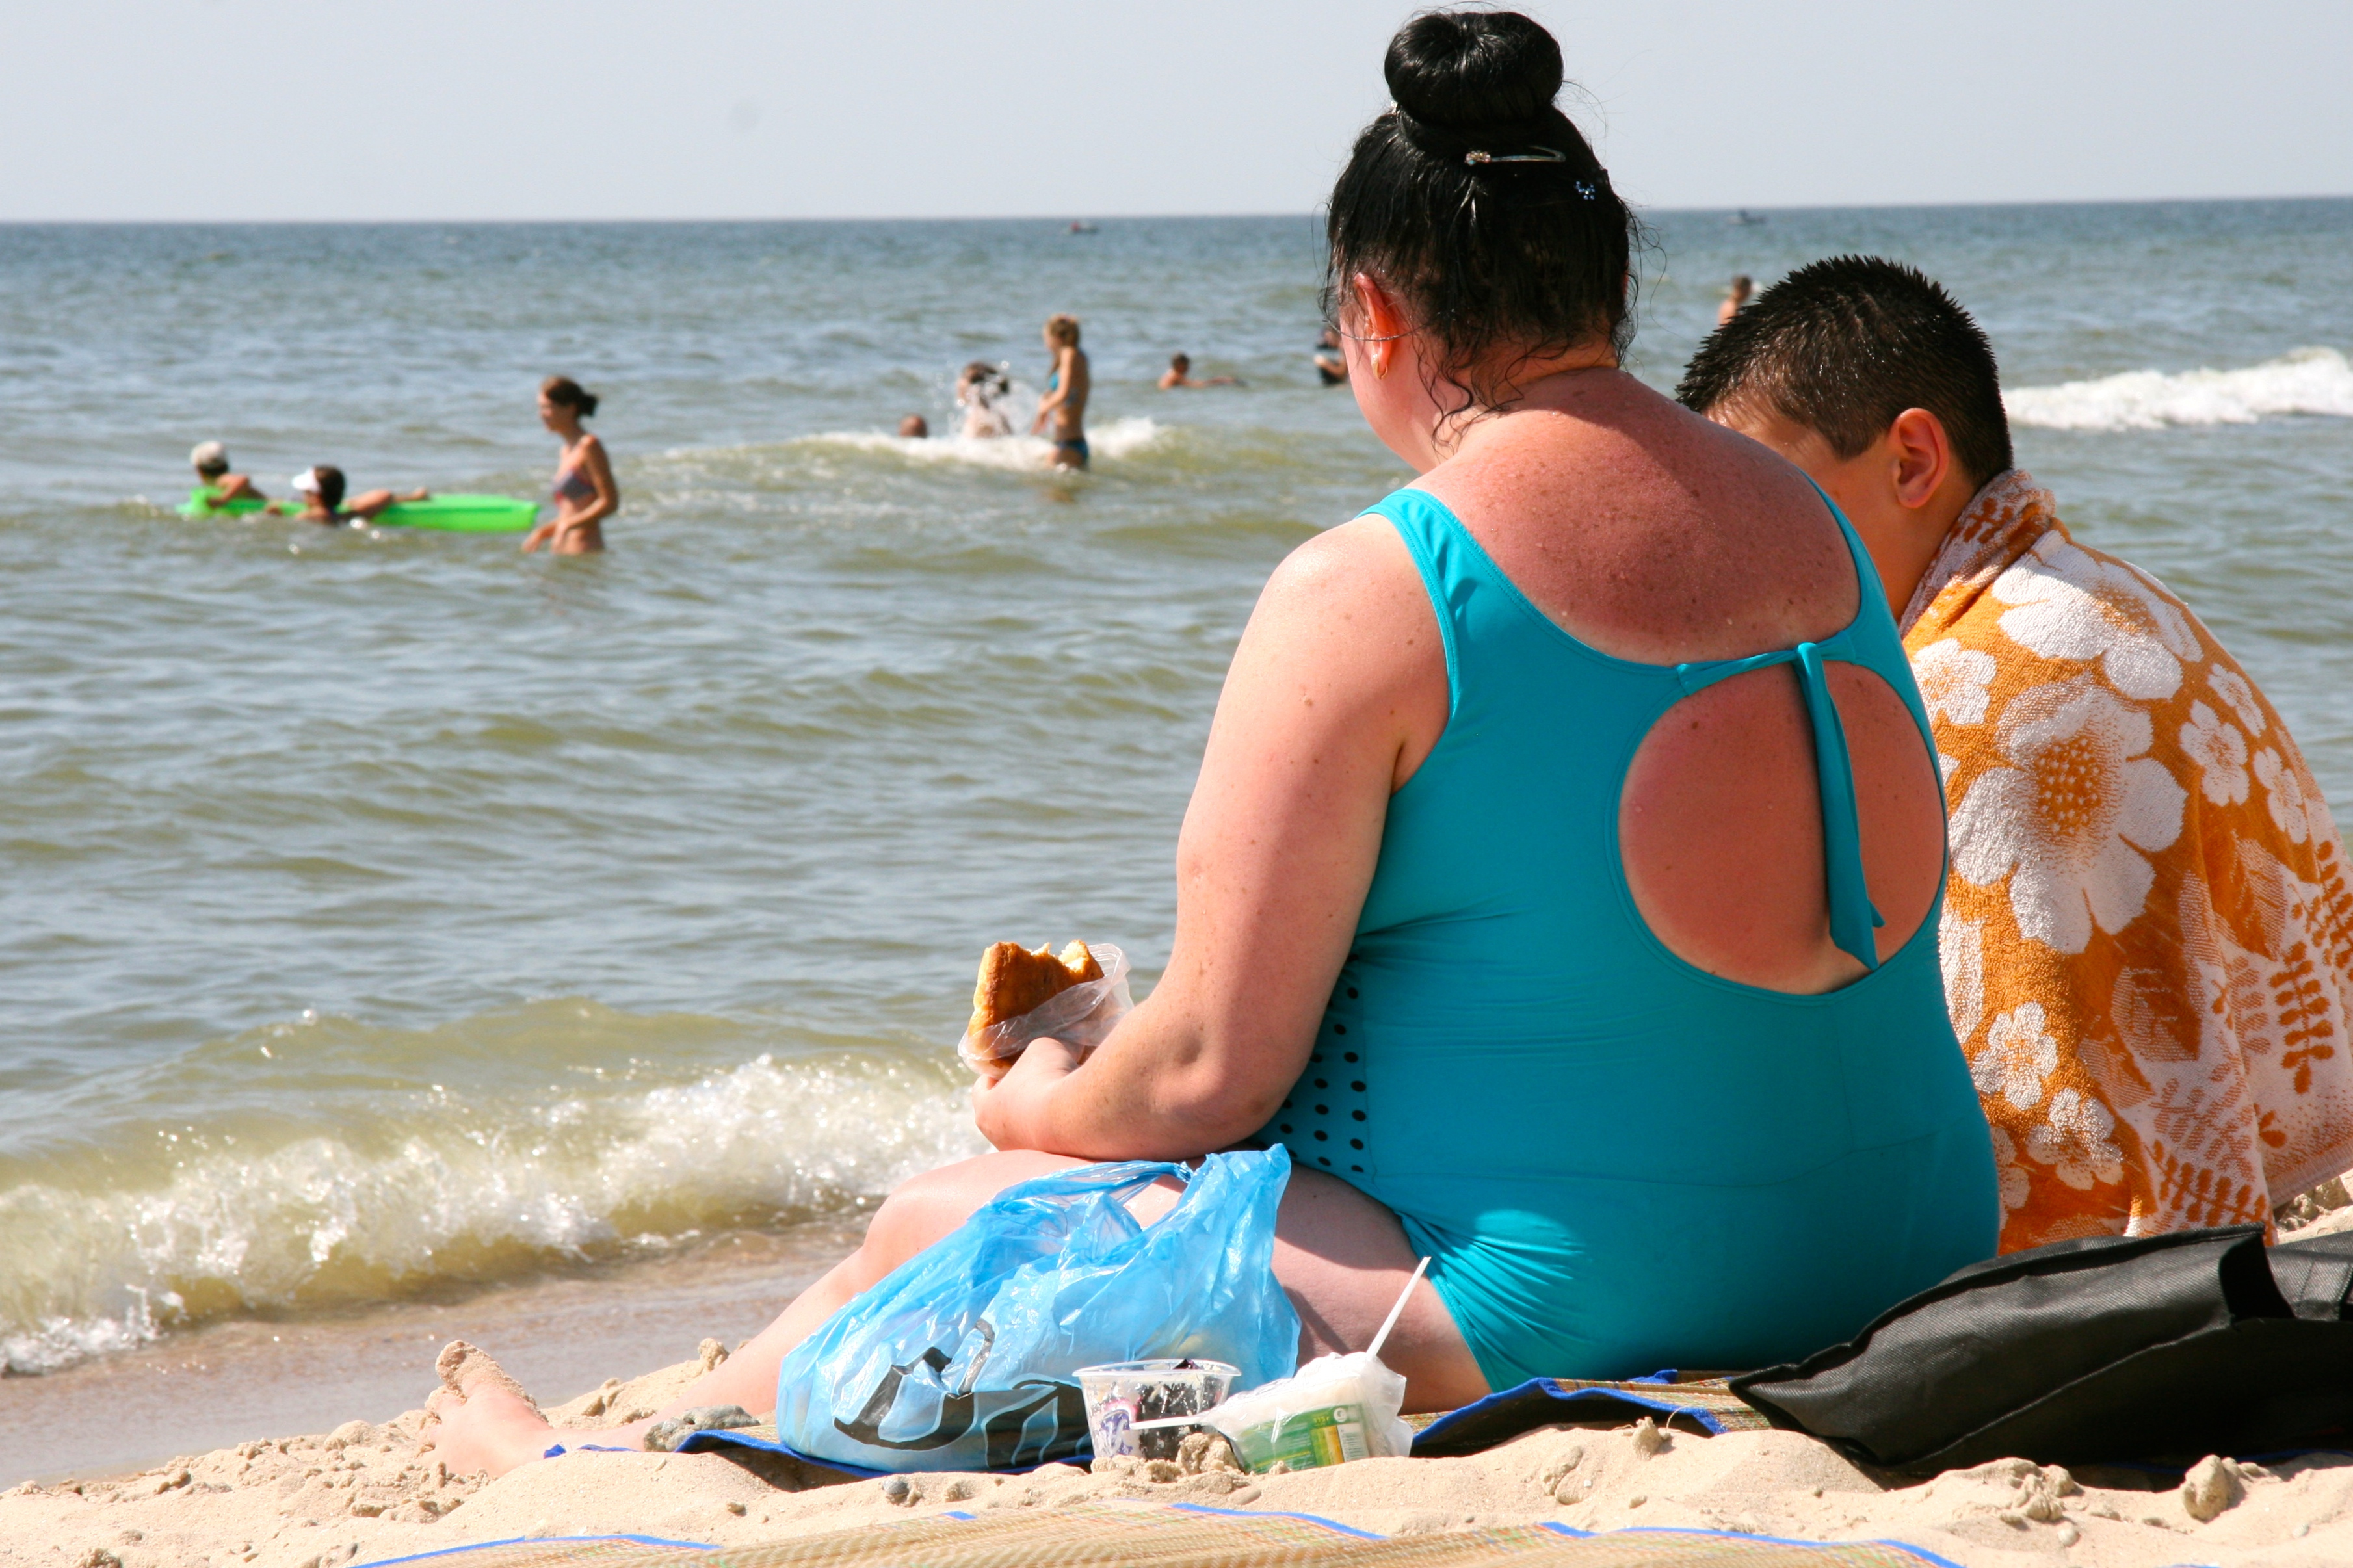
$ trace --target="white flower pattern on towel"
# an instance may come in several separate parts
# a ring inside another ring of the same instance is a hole
[[[2013,766],[1980,773],[1951,816],[1952,871],[1973,885],[1990,887],[2009,877],[2009,897],[2021,932],[2065,952],[2083,952],[2094,928],[2114,934],[2141,914],[2155,878],[2146,851],[2169,847],[2179,835],[2186,794],[2163,764],[2146,756],[2155,737],[2147,712],[2121,701],[2086,676],[2032,689],[2011,700],[1999,721],[1996,744]]]
[[[2310,828],[2306,799],[2298,770],[2288,767],[2277,751],[2268,747],[2255,752],[2253,761],[2253,770],[2266,791],[2266,802],[2272,817],[2291,842],[2301,844],[2309,837]]]
[[[1992,656],[1963,647],[1957,639],[1949,638],[1923,648],[1910,658],[1911,666],[1931,721],[1942,717],[1958,724],[1974,725],[1984,721],[1989,700],[1989,685],[1997,667]]]
[[[2042,1100],[2046,1078],[2059,1066],[2058,1041],[2045,1030],[2045,1011],[2039,1003],[2029,1002],[1994,1020],[1988,1031],[1987,1043],[1971,1063],[1972,1079],[1982,1096],[2000,1096],[2019,1110],[2030,1110]]]
[[[2236,671],[2217,665],[2207,671],[2210,688],[2238,720],[2250,736],[2260,739],[2267,727],[2262,706],[2251,684]]]
[[[2022,647],[2046,658],[2098,661],[2110,684],[2128,698],[2168,698],[2180,686],[2183,664],[2201,658],[2201,646],[2185,614],[2150,591],[2148,580],[2125,564],[2097,558],[2057,534],[2045,534],[2026,556],[2001,574],[1989,589],[1993,599],[2016,607],[1999,617],[2001,631]]]
[[[2077,1190],[2088,1190],[2095,1181],[2113,1184],[2123,1179],[2123,1152],[2109,1138],[2116,1126],[2114,1116],[2097,1100],[2067,1088],[2052,1095],[2045,1120],[2029,1132],[2028,1152],[2033,1160],[2052,1166],[2056,1178]]]
[[[2201,791],[2209,801],[2221,805],[2245,801],[2249,792],[2248,764],[2249,748],[2246,737],[2238,726],[2219,715],[2203,701],[2192,702],[2189,720],[2181,727],[2179,737],[2182,752],[2200,765]]]
[[[2268,1221],[2274,1204],[2353,1166],[2353,872],[2327,803],[2276,712],[2198,618],[2146,573],[2070,539],[2049,494],[2015,469],[1989,482],[1954,523],[1900,617],[1951,806],[1949,876],[1939,934],[1948,1009],[1990,1127],[2006,1251],[2072,1237]]]

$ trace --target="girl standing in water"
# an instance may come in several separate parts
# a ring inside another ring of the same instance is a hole
[[[618,510],[619,493],[601,439],[584,428],[581,421],[595,415],[599,399],[566,376],[552,376],[543,383],[538,396],[538,414],[544,426],[563,441],[563,456],[552,488],[556,516],[533,529],[522,542],[522,551],[531,553],[544,542],[556,554],[586,553],[604,550],[600,522]]]

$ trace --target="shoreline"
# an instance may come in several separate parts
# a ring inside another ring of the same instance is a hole
[[[795,1294],[854,1247],[861,1225],[855,1220],[803,1226],[786,1233],[727,1232],[671,1257],[493,1287],[446,1301],[403,1301],[322,1317],[217,1320],[136,1349],[100,1356],[49,1373],[0,1377],[0,1489],[31,1479],[52,1483],[133,1473],[171,1457],[227,1447],[270,1434],[302,1430],[332,1410],[337,1420],[393,1421],[435,1387],[434,1357],[448,1340],[465,1338],[491,1349],[529,1383],[543,1387],[593,1386],[614,1366],[633,1367],[693,1353],[701,1338],[717,1335],[734,1344],[765,1326]]]

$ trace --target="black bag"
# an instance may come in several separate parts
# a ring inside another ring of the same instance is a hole
[[[1778,1426],[1815,1435],[1864,1463],[1907,1469],[1947,1469],[2015,1456],[2043,1463],[2116,1461],[2188,1462],[2211,1452],[2241,1457],[2338,1443],[2353,1426],[2353,1321],[2345,1321],[2347,1291],[2353,1284],[2353,1234],[2335,1234],[2264,1248],[2261,1226],[2245,1226],[2136,1237],[2095,1237],[2059,1243],[1974,1265],[1882,1314],[1852,1342],[1732,1380],[1731,1389]]]

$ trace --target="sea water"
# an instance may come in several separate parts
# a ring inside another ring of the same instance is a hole
[[[390,1414],[422,1392],[439,1329],[504,1322],[524,1353],[587,1339],[623,1373],[691,1354],[701,1332],[748,1332],[832,1255],[894,1180],[976,1150],[954,1055],[978,952],[993,941],[1119,942],[1147,989],[1171,938],[1173,843],[1226,663],[1261,582],[1285,552],[1408,477],[1308,363],[1318,325],[1317,225],[1306,217],[1108,223],[1082,236],[1052,223],[0,227],[0,1415],[87,1380],[235,1361],[292,1385],[353,1388],[361,1344],[410,1382],[311,1421]],[[1651,215],[1635,368],[1670,386],[1736,270],[1769,279],[1820,255],[1871,251],[1922,265],[1975,310],[2001,353],[2022,463],[2056,491],[2071,525],[2177,588],[2274,696],[2341,812],[2353,786],[2353,202],[1995,208]],[[512,541],[174,516],[193,442],[216,437],[273,494],[298,468],[335,462],[354,484],[539,493],[556,456],[532,407],[537,380],[560,372],[596,390],[625,504],[601,559],[523,558]],[[1049,368],[1038,328],[1056,310],[1081,316],[1095,374],[1091,474],[1048,473],[1042,440],[897,439],[905,413],[954,432],[953,379],[970,359],[1008,365],[1024,415]],[[1162,394],[1152,384],[1176,350],[1242,387]],[[67,1462],[53,1437],[0,1452],[0,1478]],[[184,1446],[258,1435],[186,1417]]]

